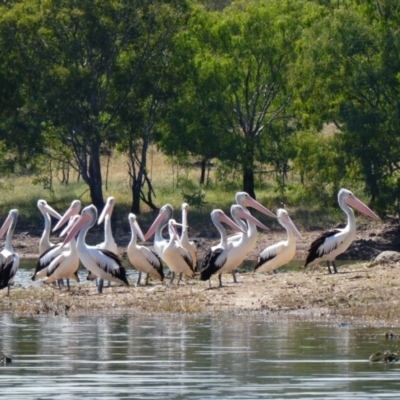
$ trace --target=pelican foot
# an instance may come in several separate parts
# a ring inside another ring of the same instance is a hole
[[[100,279],[97,287],[98,289],[98,293],[101,294],[102,292],[103,287],[104,283],[103,279]]]

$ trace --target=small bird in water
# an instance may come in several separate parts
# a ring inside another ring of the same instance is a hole
[[[0,361],[1,364],[6,365],[11,364],[12,360],[11,357],[8,356],[3,353],[1,358]]]

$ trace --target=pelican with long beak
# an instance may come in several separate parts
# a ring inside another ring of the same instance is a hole
[[[93,205],[89,205],[83,209],[80,216],[68,233],[62,245],[63,246],[67,245],[78,233],[77,245],[77,249],[80,260],[85,267],[96,276],[100,278],[98,289],[98,293],[102,293],[103,286],[102,284],[104,280],[113,281],[126,286],[129,286],[125,270],[118,255],[107,250],[99,249],[94,246],[88,246],[85,241],[86,235],[89,229],[94,226],[97,219],[97,208]]]
[[[226,263],[217,271],[219,278],[220,287],[222,287],[222,274],[228,272],[232,273],[234,283],[237,283],[235,271],[242,263],[247,255],[249,250],[249,241],[253,241],[253,232],[257,232],[256,228],[257,226],[263,229],[269,229],[257,219],[251,215],[249,211],[241,206],[236,204],[231,206],[231,212],[232,218],[243,230],[247,228],[246,233],[240,233],[238,238],[234,241],[228,242],[229,249]],[[243,219],[246,223],[239,221]],[[275,215],[271,212],[272,215]]]
[[[44,253],[40,255],[32,278],[34,280],[38,273],[43,270],[46,270],[49,266],[59,255],[65,251],[65,248],[62,248],[62,243],[59,243],[54,246],[47,249]],[[81,209],[81,202],[78,200],[73,200],[70,206],[61,218],[53,229],[54,232],[70,221],[73,216],[78,215]],[[59,286],[64,284],[63,278],[57,281]],[[55,281],[52,283],[55,284]],[[39,276],[43,276],[42,274]]]
[[[18,209],[13,209],[9,211],[8,216],[0,229],[0,239],[4,236],[7,231],[4,249],[0,253],[0,290],[8,286],[7,296],[11,295],[10,294],[10,287],[14,282],[14,278],[17,272],[19,265],[20,258],[16,252],[15,254],[12,244],[12,238],[16,225],[18,217]]]
[[[296,250],[296,237],[303,238],[285,209],[278,209],[277,214],[278,222],[287,230],[287,240],[279,242],[268,247],[261,252],[258,256],[255,268],[255,272],[266,272],[275,270],[287,264],[294,258]]]
[[[50,242],[51,220],[51,216],[59,220],[62,218],[60,214],[51,207],[45,200],[41,199],[37,203],[38,208],[44,217],[45,225],[43,233],[39,242],[39,253],[40,255],[50,248],[55,245]]]
[[[346,213],[348,220],[346,227],[342,229],[335,229],[325,232],[312,243],[309,249],[305,264],[305,267],[321,262],[327,261],[328,270],[331,275],[332,272],[330,266],[330,262],[333,264],[334,273],[337,273],[335,262],[336,257],[346,251],[354,240],[356,232],[356,228],[355,215],[352,207],[356,208],[357,210],[373,219],[380,219],[376,214],[350,191],[343,188],[338,192],[338,202],[341,209]]]
[[[35,273],[31,279],[35,281],[41,278],[45,277],[44,283],[49,284],[62,279],[66,277],[68,290],[70,290],[70,285],[69,280],[72,279],[79,283],[79,278],[77,272],[79,268],[79,257],[77,252],[76,241],[74,237],[70,242],[69,246],[62,247],[58,255],[51,261],[47,267]],[[59,236],[63,236],[69,232],[74,224],[78,219],[80,215],[72,216],[67,226]],[[61,284],[59,288],[61,291]]]
[[[245,230],[232,221],[221,209],[214,209],[211,213],[211,219],[214,225],[220,234],[220,243],[210,248],[205,255],[202,268],[200,272],[200,280],[204,281],[209,280],[209,285],[211,288],[211,276],[219,271],[225,264],[228,258],[229,249],[232,245],[228,245],[228,241],[226,229],[223,227],[222,223],[229,225],[235,231],[245,233]]]
[[[145,246],[138,245],[137,240],[139,239],[144,240],[144,235],[137,221],[136,215],[130,212],[128,218],[132,234],[131,240],[127,248],[128,257],[131,263],[138,272],[137,286],[140,286],[141,276],[142,273],[146,273],[146,286],[148,283],[149,276],[150,276],[161,281],[164,279],[164,275],[162,261],[158,255]]]

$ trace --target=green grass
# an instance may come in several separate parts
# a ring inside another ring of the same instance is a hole
[[[204,193],[204,205],[197,207],[191,204],[189,219],[192,231],[201,231],[212,227],[210,212],[215,208],[222,208],[228,215],[231,204],[235,202],[235,193],[241,190],[240,180],[226,182],[222,180],[216,182],[215,173],[211,173],[211,184],[207,187],[199,187],[200,172],[198,168],[181,169],[178,175],[176,169],[171,166],[161,154],[153,151],[149,163],[149,173],[152,178],[156,195],[153,199],[155,204],[160,207],[167,202],[175,208],[175,219],[181,220],[181,205],[186,195],[193,196],[201,189]],[[0,217],[2,222],[11,208],[17,208],[19,212],[18,231],[35,229],[40,233],[43,225],[42,216],[36,205],[38,199],[45,199],[54,208],[62,213],[68,208],[72,200],[80,199],[84,207],[90,203],[90,195],[87,185],[71,170],[69,184],[62,184],[57,176],[53,176],[51,190],[40,184],[32,184],[37,176],[18,175],[4,176],[0,179],[0,188],[2,195],[0,201]],[[328,199],[329,207],[322,207],[320,202],[305,193],[294,175],[288,185],[283,199],[277,190],[275,182],[269,178],[264,180],[260,179],[256,192],[258,201],[274,212],[284,203],[293,220],[299,228],[309,230],[330,228],[345,221],[345,217],[337,205],[335,199]],[[104,200],[109,196],[114,196],[116,200],[113,217],[113,226],[129,230],[127,219],[132,201],[126,164],[126,160],[121,156],[117,156],[112,159],[106,185],[106,170],[102,171],[104,180],[103,189]],[[139,223],[145,228],[150,225],[156,214],[143,204]],[[282,229],[277,222],[255,211],[254,215],[272,229]]]

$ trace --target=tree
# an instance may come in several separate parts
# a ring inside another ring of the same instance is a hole
[[[294,78],[298,85],[300,97],[298,103],[303,113],[303,120],[315,126],[321,127],[324,122],[334,122],[341,133],[337,133],[343,153],[347,155],[348,160],[355,160],[358,164],[347,162],[347,175],[352,176],[355,182],[361,177],[375,207],[383,209],[399,195],[400,138],[399,123],[399,82],[400,60],[398,56],[400,47],[400,37],[398,30],[400,5],[396,2],[388,1],[377,2],[368,1],[359,6],[350,4],[339,9],[334,9],[324,15],[306,32],[299,48],[301,53]]]
[[[214,156],[227,160],[239,160],[242,167],[243,181],[243,189],[255,198],[254,183],[254,175],[257,147],[261,145],[261,135],[268,135],[268,130],[279,118],[283,118],[283,112],[291,102],[291,95],[287,90],[285,75],[289,64],[294,58],[293,46],[300,32],[300,18],[303,2],[284,2],[270,0],[261,2],[235,2],[221,12],[213,12],[197,9],[188,24],[187,31],[180,39],[183,50],[190,49],[188,56],[190,68],[182,69],[185,83],[189,82],[189,89],[183,90],[175,105],[170,131],[176,137],[183,135],[190,136],[192,140],[182,140],[181,145],[193,154],[192,143],[200,155]],[[175,113],[180,104],[182,105],[180,114]],[[200,142],[202,146],[195,146]]]

